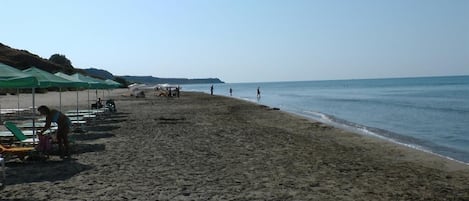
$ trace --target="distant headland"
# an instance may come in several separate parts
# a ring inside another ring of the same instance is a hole
[[[198,84],[213,83],[211,84],[223,83],[225,83],[218,78],[199,78],[195,79],[183,78],[162,78],[150,76],[137,76],[126,75],[122,76],[117,76],[126,80],[131,83],[140,83],[152,85],[155,84],[163,84],[167,83],[172,84]],[[82,69],[85,71],[89,74],[106,79],[111,79],[116,76],[106,70],[93,68],[88,68],[90,69]]]
[[[224,82],[217,78],[201,78],[197,79],[179,78],[161,78],[150,76],[120,76],[129,81],[148,84],[160,84],[164,83],[179,84],[198,84],[211,83],[215,84],[220,83],[224,83]]]
[[[134,76],[130,75],[122,76],[116,76],[106,70],[95,68],[82,69],[73,67],[72,62],[65,57],[65,55],[55,54],[48,59],[42,58],[26,50],[15,49],[1,43],[0,44],[0,62],[20,70],[24,70],[33,66],[51,73],[62,72],[69,74],[78,73],[84,74],[103,79],[110,79],[121,83],[124,88],[129,84],[133,83],[156,84],[161,84],[165,83],[174,84],[192,84],[215,83],[225,83],[217,78],[199,78],[195,79],[183,78],[162,78],[150,76]]]

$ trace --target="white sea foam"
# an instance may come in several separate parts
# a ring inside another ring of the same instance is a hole
[[[359,134],[374,137],[388,141],[392,143],[407,147],[409,148],[428,153],[460,163],[467,165],[469,165],[469,163],[458,160],[451,157],[436,153],[428,149],[416,144],[408,143],[399,140],[394,138],[385,136],[377,132],[373,131],[368,128],[364,126],[352,123],[340,123],[340,121],[336,121],[335,118],[320,112],[310,111],[303,111],[304,115],[300,113],[300,115],[335,127],[338,128]]]

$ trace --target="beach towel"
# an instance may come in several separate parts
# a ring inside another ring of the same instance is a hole
[[[44,153],[45,153],[49,152],[52,148],[52,141],[50,136],[48,135],[38,135],[39,141],[39,143],[36,149]]]

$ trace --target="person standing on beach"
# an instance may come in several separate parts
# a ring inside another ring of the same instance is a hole
[[[232,88],[229,89],[230,96],[232,96]]]
[[[259,99],[261,97],[260,92],[261,94],[260,89],[260,87],[258,87],[257,90],[257,98]]]
[[[210,90],[211,95],[213,95],[213,85],[211,85]]]
[[[69,147],[68,136],[69,130],[70,132],[71,123],[70,119],[65,115],[59,111],[54,109],[50,109],[46,106],[42,105],[38,109],[41,115],[45,115],[46,117],[46,121],[44,127],[40,130],[38,134],[42,135],[43,133],[51,127],[51,123],[53,122],[57,123],[58,127],[57,132],[57,141],[58,141],[60,157],[63,159],[64,157],[70,158]]]

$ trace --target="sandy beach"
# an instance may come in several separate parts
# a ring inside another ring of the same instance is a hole
[[[268,107],[235,99],[192,92],[182,92],[180,98],[157,97],[147,93],[147,98],[123,97],[127,89],[113,90],[110,96],[116,100],[117,113],[108,114],[91,121],[86,127],[87,132],[70,134],[74,140],[72,160],[63,161],[56,155],[45,161],[23,161],[15,160],[7,162],[7,184],[0,192],[0,200],[469,200],[469,166],[382,140],[345,131]],[[52,92],[45,94],[37,94],[36,107],[44,103],[58,109],[58,93]],[[76,92],[64,92],[62,96],[63,110],[76,108]],[[16,96],[0,96],[2,108],[17,108]],[[20,107],[28,107],[32,104],[30,94],[21,94]],[[80,93],[80,108],[86,108],[87,91]],[[105,100],[109,96],[105,91]]]

